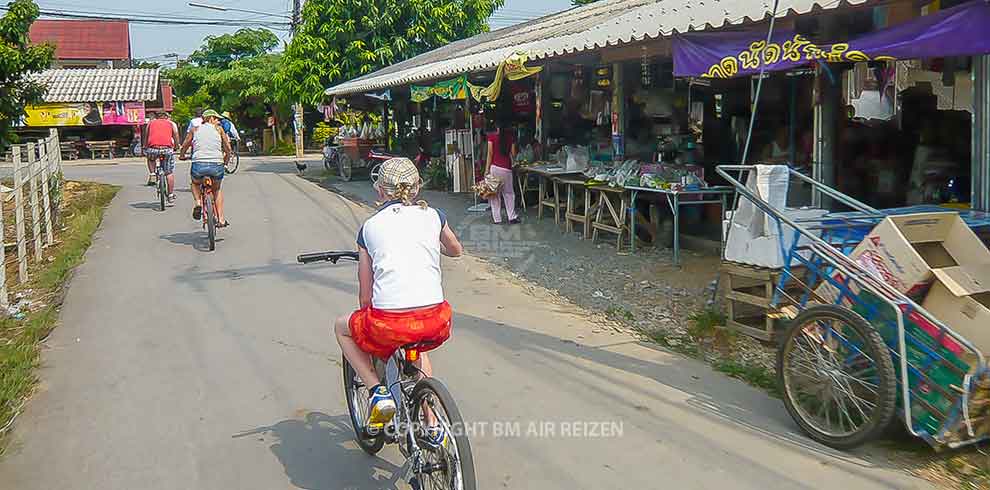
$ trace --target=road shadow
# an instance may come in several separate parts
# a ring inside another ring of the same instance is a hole
[[[293,160],[276,161],[272,161],[256,163],[251,163],[245,166],[246,162],[242,160],[240,172],[253,173],[293,174],[298,174],[299,172]],[[316,163],[305,157],[304,161],[308,168],[316,166]]]
[[[209,282],[248,279],[261,276],[280,276],[292,282],[306,282],[316,285],[333,289],[351,294],[356,294],[356,286],[351,282],[337,279],[327,274],[328,269],[343,269],[356,270],[355,265],[351,263],[332,264],[328,262],[309,264],[301,264],[294,262],[284,262],[280,260],[274,260],[264,265],[202,271],[196,268],[189,268],[174,276],[176,281],[190,285],[198,290],[206,290]],[[163,240],[170,236],[186,234],[177,233],[172,235],[162,236]],[[183,240],[183,237],[175,237],[176,240]],[[205,234],[201,239],[205,243]],[[188,235],[196,235],[195,232]]]
[[[129,206],[134,209],[145,210],[153,210],[160,211],[160,203],[156,201],[154,202],[144,202],[130,203]]]
[[[455,313],[454,328],[468,331],[493,347],[511,352],[517,362],[532,363],[563,382],[584,385],[590,400],[611,400],[620,406],[627,397],[619,389],[632,391],[656,403],[643,406],[626,404],[647,419],[645,426],[675,426],[691,430],[682,421],[665,418],[662,407],[673,403],[670,398],[660,395],[670,390],[649,386],[653,383],[678,390],[687,397],[684,402],[695,412],[722,426],[729,432],[743,432],[790,450],[802,452],[819,460],[826,459],[859,477],[889,486],[890,482],[870,470],[880,468],[901,472],[904,468],[891,461],[886,453],[874,443],[845,453],[817,443],[802,434],[779,400],[768,397],[764,392],[727,378],[699,362],[668,351],[655,344],[639,341],[628,342],[671,354],[670,359],[658,363],[609,350],[610,346],[593,346],[503,323],[472,316]],[[797,475],[785,474],[771,462],[743,455],[735,455],[747,458],[746,462],[778,477],[782,488],[798,488],[804,485]],[[632,377],[611,375],[604,370],[588,366],[588,362],[647,379],[646,383],[634,382]],[[696,440],[703,441],[711,435],[698,432]],[[697,449],[711,449],[703,445]]]
[[[179,232],[168,234],[160,235],[160,239],[166,240],[174,244],[191,246],[198,251],[209,251],[207,236],[205,231],[198,231],[194,232]],[[218,244],[224,240],[218,237],[216,241]]]
[[[341,490],[396,489],[401,476],[399,467],[380,458],[369,456],[360,449],[353,440],[354,434],[347,415],[332,416],[318,412],[309,412],[301,419],[282,420],[272,425],[260,427],[232,435],[234,439],[269,434],[275,437],[276,441],[270,444],[269,449],[282,465],[293,487],[310,490]],[[253,437],[249,440],[270,443],[263,437]]]

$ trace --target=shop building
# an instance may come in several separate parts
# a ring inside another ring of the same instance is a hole
[[[347,98],[389,90],[398,135],[410,134],[404,124],[442,147],[445,129],[474,129],[476,144],[493,110],[511,111],[521,133],[520,142],[531,138],[539,160],[547,160],[563,145],[587,146],[592,159],[623,161],[634,157],[644,164],[675,162],[703,167],[705,179],[717,184],[714,166],[725,163],[784,163],[878,208],[929,204],[985,210],[990,206],[990,57],[990,39],[980,30],[990,19],[990,5],[981,0],[936,2],[923,5],[909,1],[879,2],[855,0],[820,6],[809,0],[778,1],[773,34],[767,45],[772,5],[755,2],[661,2],[642,0],[603,0],[593,4],[460,41],[326,90],[328,97]],[[510,80],[498,71],[515,54],[535,73]],[[422,98],[412,96],[426,87],[442,86],[463,79],[467,90]],[[468,95],[501,80],[511,96],[480,101]],[[794,186],[793,204],[825,203]],[[752,109],[759,89],[756,118]]]
[[[110,20],[63,20],[41,19],[32,24],[29,33],[29,38],[33,44],[52,44],[55,48],[55,59],[54,68],[129,68],[131,64],[131,48],[129,34],[129,25],[128,21]]]
[[[18,130],[21,134],[47,133],[50,128],[58,129],[63,148],[67,154],[98,157],[113,157],[136,153],[135,148],[140,148],[140,134],[150,112],[172,111],[171,85],[161,79],[159,69],[74,69],[49,69],[34,77],[48,87],[42,104],[27,107],[23,124]]]

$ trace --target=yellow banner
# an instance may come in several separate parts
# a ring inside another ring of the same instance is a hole
[[[492,101],[497,99],[501,91],[503,78],[515,81],[531,76],[542,71],[543,67],[530,67],[524,66],[529,57],[524,53],[517,53],[510,56],[498,66],[494,81],[487,87],[482,87],[474,86],[469,84],[473,98],[479,101],[485,99]]]
[[[46,127],[57,126],[85,126],[102,124],[102,115],[96,104],[79,103],[77,104],[49,104],[27,107],[26,110],[25,125]]]

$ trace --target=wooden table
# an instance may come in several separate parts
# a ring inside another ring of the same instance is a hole
[[[613,187],[606,185],[594,185],[587,188],[589,192],[598,192],[599,196],[595,218],[592,224],[592,241],[597,240],[600,231],[616,234],[616,247],[618,252],[622,252],[622,242],[629,228],[625,221],[627,213],[627,190],[623,187]]]
[[[560,166],[554,165],[535,165],[527,167],[519,167],[515,169],[518,181],[523,210],[527,207],[525,195],[529,188],[528,178],[530,174],[536,175],[539,181],[538,194],[538,219],[542,219],[544,206],[555,210],[555,223],[560,224],[560,211],[567,202],[562,203],[559,198],[559,183],[554,181],[554,177],[573,176],[582,172],[576,171],[569,171]]]
[[[592,204],[592,192],[586,185],[587,181],[583,179],[571,177],[558,177],[554,179],[566,188],[566,206],[564,215],[565,223],[565,229],[567,233],[573,232],[573,226],[575,222],[582,226],[582,237],[585,239],[590,239],[592,234],[591,223],[597,207]],[[584,198],[583,206],[576,200],[575,195],[578,188],[583,194]]]
[[[635,252],[635,234],[636,222],[635,218],[636,208],[635,203],[639,193],[644,192],[663,194],[666,198],[673,216],[673,260],[675,266],[680,266],[680,252],[679,225],[680,207],[688,205],[721,204],[720,218],[724,219],[727,198],[735,192],[733,187],[727,186],[716,186],[692,190],[675,190],[629,186],[625,188],[630,191],[629,211],[630,223],[628,227],[631,241],[631,249]],[[686,198],[683,196],[700,196],[700,199]],[[705,199],[705,196],[717,196],[717,199],[713,197]]]
[[[114,153],[116,145],[116,142],[112,140],[106,141],[87,141],[85,144],[87,148],[90,152],[93,159],[99,158],[99,155],[106,155],[106,158],[110,159],[114,159]]]

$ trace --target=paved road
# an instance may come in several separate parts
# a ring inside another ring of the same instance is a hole
[[[222,231],[217,253],[202,252],[203,234],[188,216],[191,195],[180,191],[180,206],[162,214],[153,209],[154,191],[137,185],[144,176],[136,165],[70,168],[67,175],[124,185],[68,292],[61,325],[46,345],[41,388],[16,426],[12,450],[0,465],[0,488],[21,490],[250,489],[346,489],[407,488],[397,480],[398,453],[390,448],[379,458],[368,458],[352,443],[339,378],[340,352],[328,334],[330,317],[355,305],[356,280],[353,266],[300,266],[292,263],[298,251],[352,247],[354,233],[366,210],[293,175],[291,163],[249,163],[226,183],[232,228]],[[779,402],[694,362],[590,325],[584,318],[469,257],[445,263],[446,294],[457,311],[455,337],[435,357],[438,372],[456,395],[466,418],[480,423],[473,441],[481,488],[554,489],[610,489],[929,488],[871,458],[837,454],[800,437]],[[497,434],[497,430],[517,427],[520,434]]]

